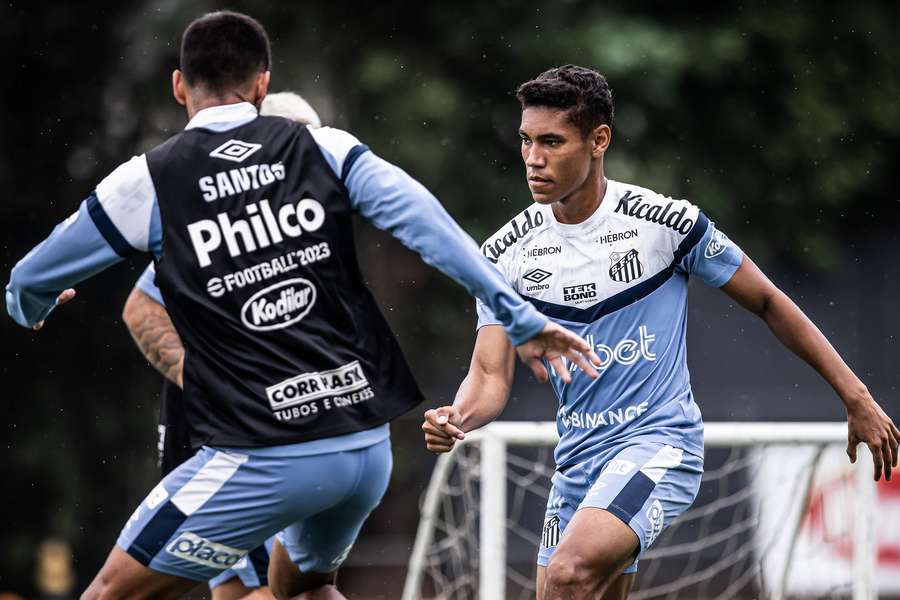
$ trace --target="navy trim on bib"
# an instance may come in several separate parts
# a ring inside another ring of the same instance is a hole
[[[551,318],[567,321],[588,324],[596,321],[602,317],[617,311],[642,299],[654,292],[668,281],[674,273],[677,267],[688,253],[698,244],[705,234],[708,228],[708,219],[701,211],[694,226],[686,237],[681,242],[673,255],[673,260],[670,265],[647,280],[631,288],[614,295],[585,309],[551,303],[522,294],[522,297],[528,301],[543,314]]]

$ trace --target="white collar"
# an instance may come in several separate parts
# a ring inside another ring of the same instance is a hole
[[[206,128],[214,124],[229,124],[240,121],[248,121],[258,116],[257,108],[252,104],[248,102],[240,102],[238,103],[214,106],[203,109],[197,112],[184,129],[186,130],[201,127]]]

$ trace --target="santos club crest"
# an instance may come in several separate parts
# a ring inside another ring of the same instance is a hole
[[[609,273],[613,281],[628,283],[643,276],[643,267],[638,257],[638,251],[634,249],[625,252],[613,252],[610,256],[612,264]]]

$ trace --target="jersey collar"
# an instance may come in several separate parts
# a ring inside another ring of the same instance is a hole
[[[550,206],[546,206],[546,212],[551,224],[557,231],[561,235],[566,237],[582,235],[593,230],[601,225],[605,215],[613,209],[612,205],[614,201],[615,192],[613,190],[618,184],[612,180],[607,178],[607,185],[604,196],[594,213],[585,220],[579,223],[573,224],[565,224],[557,221]]]
[[[239,103],[215,106],[203,109],[197,112],[184,129],[204,128],[218,131],[222,131],[233,128],[253,120],[259,115],[255,106],[247,101]]]

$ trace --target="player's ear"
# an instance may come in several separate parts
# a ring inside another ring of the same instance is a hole
[[[270,81],[271,74],[270,71],[265,71],[257,77],[255,94],[256,98],[256,103],[257,108],[260,108],[263,100],[266,96]]]
[[[172,74],[172,83],[173,95],[175,99],[180,105],[185,106],[187,102],[184,78],[180,70],[175,69]]]
[[[605,124],[601,124],[591,132],[591,138],[592,146],[591,153],[594,158],[601,158],[606,151],[611,141],[611,130],[609,126]]]

